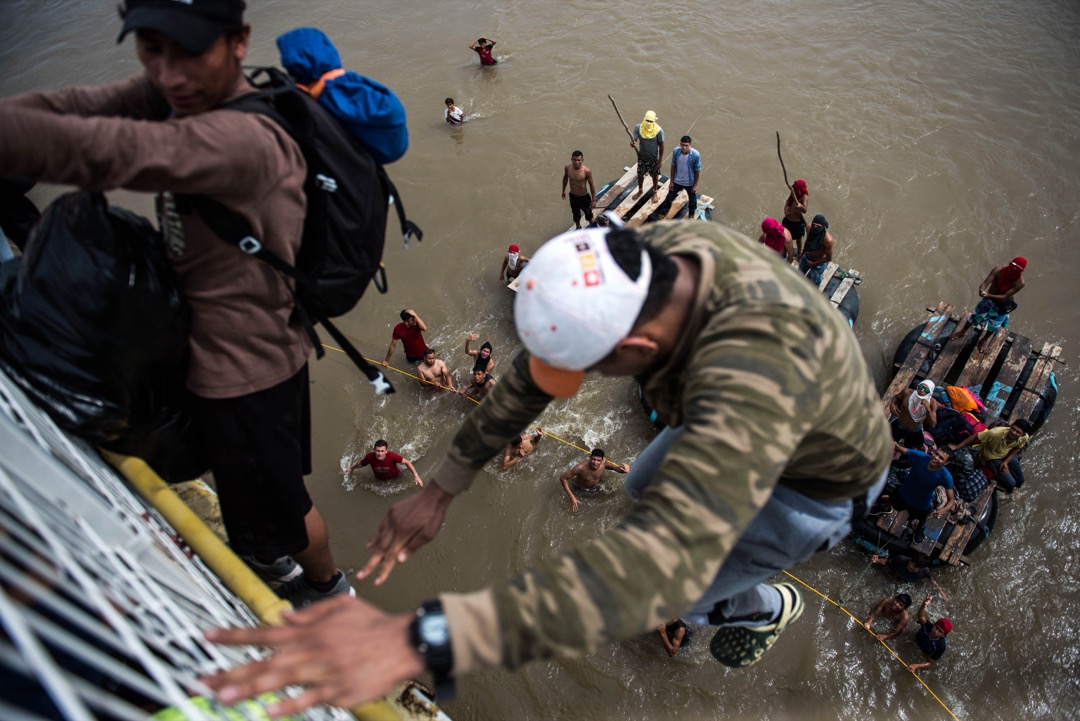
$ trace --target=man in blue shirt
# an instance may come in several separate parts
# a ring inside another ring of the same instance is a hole
[[[935,447],[929,455],[920,451],[907,448],[894,442],[894,448],[902,455],[907,456],[911,464],[910,471],[890,498],[891,505],[898,510],[908,510],[913,526],[918,525],[914,540],[915,544],[923,540],[923,523],[928,517],[937,518],[946,515],[955,503],[955,491],[951,474],[945,466],[949,457],[945,450]],[[939,486],[945,487],[947,502],[939,509],[934,512],[934,499],[935,489]]]
[[[680,141],[680,149],[674,152],[672,156],[670,172],[671,184],[667,195],[662,204],[649,216],[648,221],[663,220],[666,216],[674,200],[680,192],[686,191],[688,198],[688,210],[687,219],[693,219],[696,212],[698,183],[702,166],[701,156],[698,150],[691,147],[692,140],[689,135],[683,135]]]

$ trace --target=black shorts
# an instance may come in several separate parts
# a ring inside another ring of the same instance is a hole
[[[805,221],[795,221],[791,220],[785,216],[781,222],[782,226],[790,232],[794,241],[798,241],[804,236],[807,225]]]
[[[577,223],[580,219],[583,212],[586,220],[590,222],[593,220],[592,201],[592,196],[588,194],[580,195],[569,193],[569,200],[574,222]]]
[[[642,182],[645,175],[655,176],[659,174],[660,166],[660,159],[643,159],[639,156],[638,160],[637,175],[638,182]]]
[[[925,447],[925,439],[922,427],[914,430],[905,428],[900,424],[899,417],[893,419],[890,425],[893,440],[900,442],[908,449],[921,450]]]
[[[196,399],[199,429],[210,463],[230,544],[235,553],[267,560],[302,551],[309,545],[304,519],[313,506],[304,483],[304,475],[311,473],[310,422],[310,399],[307,364],[293,377],[266,390],[231,399]]]
[[[918,509],[911,507],[903,498],[898,489],[890,494],[889,498],[891,506],[898,511],[902,511],[907,510],[909,518],[921,521],[925,521],[933,510],[932,508]]]

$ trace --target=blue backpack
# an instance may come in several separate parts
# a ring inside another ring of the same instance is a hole
[[[282,65],[299,87],[307,92],[345,127],[348,132],[361,141],[378,163],[387,164],[396,161],[407,151],[408,135],[404,105],[389,88],[356,72],[343,70],[339,53],[326,34],[316,28],[299,28],[277,37],[277,43]]]

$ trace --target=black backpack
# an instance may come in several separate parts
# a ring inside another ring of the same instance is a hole
[[[302,239],[294,267],[267,249],[253,236],[249,222],[208,196],[187,196],[186,200],[217,235],[294,279],[294,306],[316,349],[317,357],[325,355],[313,323],[322,325],[375,387],[376,393],[391,393],[395,390],[378,369],[371,365],[329,319],[352,311],[371,281],[382,294],[387,290],[385,271],[381,263],[389,204],[395,205],[406,249],[413,235],[422,240],[423,232],[405,216],[400,197],[381,164],[377,163],[360,141],[348,132],[332,115],[296,85],[284,72],[275,68],[257,68],[248,79],[259,90],[218,107],[271,116],[298,143],[307,164],[305,187],[307,206]]]

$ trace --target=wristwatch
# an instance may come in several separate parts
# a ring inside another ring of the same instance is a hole
[[[432,672],[435,686],[436,701],[445,701],[453,699],[455,695],[454,681],[449,675],[453,665],[453,657],[447,620],[440,600],[426,601],[416,612],[416,615],[410,626],[410,640],[418,652],[424,657],[426,667]]]

